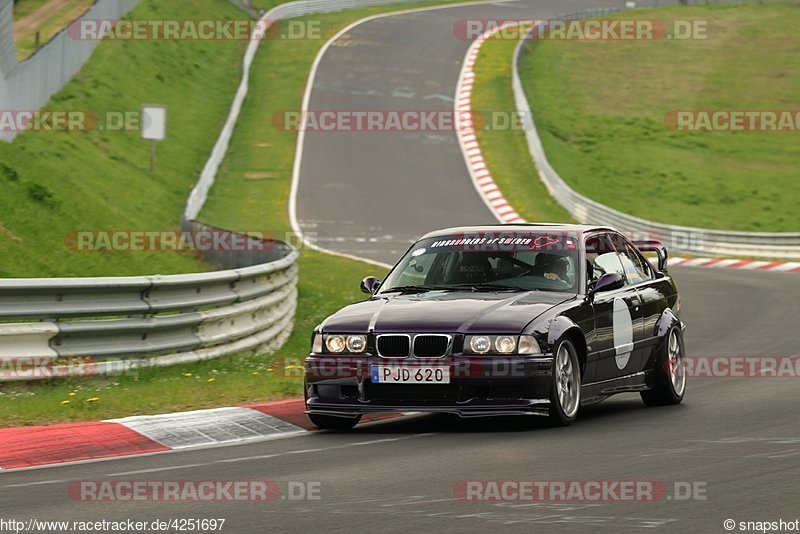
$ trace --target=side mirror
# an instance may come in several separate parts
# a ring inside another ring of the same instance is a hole
[[[658,256],[658,271],[666,274],[668,266],[668,252],[665,246],[658,241],[652,240],[639,240],[632,243],[642,252],[655,252]]]
[[[368,276],[361,281],[360,288],[362,292],[367,294],[374,295],[377,291],[382,281],[373,276]]]
[[[597,281],[594,286],[589,292],[590,297],[597,293],[610,291],[622,288],[624,286],[625,282],[622,276],[617,273],[607,273],[600,277]]]

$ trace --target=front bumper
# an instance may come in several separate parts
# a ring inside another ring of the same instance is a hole
[[[442,358],[418,359],[414,358],[388,359],[372,356],[347,356],[339,357],[312,355],[306,359],[305,398],[308,413],[347,417],[376,412],[418,412],[453,413],[462,417],[500,415],[547,414],[553,361],[551,355],[532,357],[521,356],[507,357],[476,357],[450,356]],[[372,365],[447,366],[450,372],[450,384],[395,384],[373,383],[370,370]]]

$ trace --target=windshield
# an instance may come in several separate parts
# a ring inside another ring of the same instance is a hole
[[[456,235],[425,239],[417,242],[398,263],[381,286],[380,292],[447,289],[500,290],[578,292],[578,262],[577,239],[558,234],[531,233],[515,235],[480,233],[472,235]]]

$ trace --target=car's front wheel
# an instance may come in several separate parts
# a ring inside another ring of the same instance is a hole
[[[559,426],[565,426],[570,424],[576,419],[580,404],[581,374],[575,346],[568,338],[562,338],[556,345],[554,349],[554,358],[550,397],[549,417],[552,423]]]
[[[320,430],[351,430],[360,421],[361,415],[354,417],[340,417],[317,414],[307,414],[313,424]]]
[[[646,406],[679,404],[684,396],[686,384],[686,374],[683,341],[680,329],[676,326],[672,326],[668,332],[656,361],[654,372],[655,376],[655,388],[641,392],[641,397]]]

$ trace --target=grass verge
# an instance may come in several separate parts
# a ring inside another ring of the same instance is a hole
[[[530,47],[521,62],[521,74],[550,163],[571,186],[586,196],[634,216],[672,224],[749,231],[800,231],[800,190],[797,186],[797,132],[699,132],[675,131],[667,127],[664,117],[673,110],[796,110],[800,108],[800,58],[796,51],[799,44],[800,3],[747,5],[680,6],[624,13],[617,16],[664,20],[704,20],[708,29],[706,39],[639,41],[542,41]],[[519,150],[514,156],[527,159],[527,151]],[[510,49],[501,62],[510,63]]]

